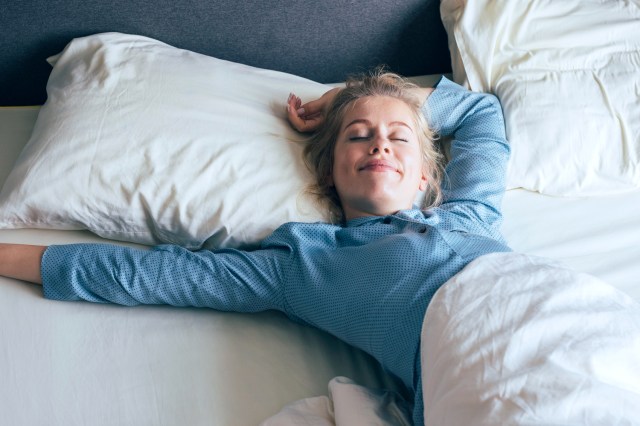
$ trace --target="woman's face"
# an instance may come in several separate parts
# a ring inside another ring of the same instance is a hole
[[[426,189],[426,179],[423,169],[421,149],[411,108],[401,100],[389,97],[375,96],[360,99],[347,111],[335,144],[332,180],[340,199],[347,220],[363,216],[381,216],[395,213],[400,210],[411,208],[418,191]]]

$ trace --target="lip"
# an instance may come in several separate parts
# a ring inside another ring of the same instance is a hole
[[[392,171],[393,172],[398,172],[398,169],[390,163],[383,160],[370,160],[363,165],[358,168],[358,171],[384,172]]]

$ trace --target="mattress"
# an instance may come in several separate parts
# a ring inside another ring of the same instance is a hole
[[[255,425],[277,412],[287,403],[309,396],[326,394],[328,381],[337,376],[346,376],[371,387],[401,390],[370,356],[321,331],[292,322],[280,313],[239,314],[218,312],[206,309],[147,306],[133,308],[72,302],[64,303],[44,299],[40,287],[0,277],[0,410],[3,424],[26,425],[112,425],[117,424]],[[0,107],[0,181],[4,181],[12,164],[28,139],[38,114],[39,107]],[[106,242],[88,231],[19,230],[0,230],[0,243],[59,244],[77,242]]]
[[[9,279],[0,279],[0,409],[11,424],[186,424],[255,425],[291,401],[327,392],[327,384],[334,376],[346,376],[369,387],[401,390],[391,377],[385,374],[369,356],[320,331],[293,323],[278,313],[244,314],[222,313],[211,310],[149,306],[132,308],[45,300],[39,287],[25,285]],[[510,190],[505,195],[503,233],[513,250],[556,259],[577,270],[595,275],[640,300],[640,244],[640,191],[608,197],[588,198],[556,198],[522,190]],[[0,181],[4,181],[35,123],[39,107],[0,107],[0,139],[3,153],[0,159]],[[105,241],[88,231],[0,230],[0,242],[43,244]],[[431,77],[419,81],[431,83]]]

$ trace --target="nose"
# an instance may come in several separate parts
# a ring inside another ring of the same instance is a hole
[[[389,141],[384,137],[378,135],[372,139],[369,149],[369,153],[372,155],[380,153],[389,154],[390,150]]]

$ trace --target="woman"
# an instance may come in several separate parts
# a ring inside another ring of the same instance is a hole
[[[74,245],[43,247],[8,245],[0,246],[0,274],[42,284],[46,298],[116,303],[125,305],[156,304],[208,307],[220,310],[251,312],[273,309],[285,312],[292,319],[323,329],[373,355],[384,367],[400,379],[415,398],[414,423],[421,424],[423,415],[419,347],[420,331],[426,308],[436,290],[469,262],[484,254],[509,250],[499,233],[500,209],[508,152],[500,106],[494,96],[469,92],[442,77],[434,90],[418,88],[393,75],[380,73],[347,83],[346,89],[334,89],[319,99],[304,105],[293,95],[288,102],[288,118],[299,131],[317,131],[306,150],[307,160],[317,174],[316,192],[327,201],[336,223],[288,223],[281,226],[254,251],[224,250],[191,252],[178,246],[163,245],[148,251],[109,245]],[[445,170],[445,180],[440,184],[436,153],[425,116],[441,136],[453,136],[450,161]],[[419,190],[428,190],[429,209],[413,208]]]

